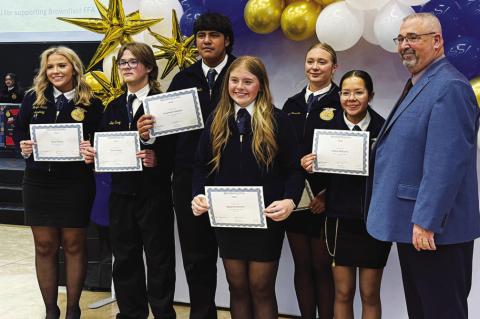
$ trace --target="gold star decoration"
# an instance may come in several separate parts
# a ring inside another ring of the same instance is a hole
[[[104,58],[116,48],[120,44],[128,43],[133,41],[131,36],[141,32],[153,25],[163,20],[163,18],[155,19],[141,19],[139,11],[135,11],[126,16],[123,7],[122,0],[109,0],[108,10],[99,0],[94,0],[96,6],[101,18],[74,18],[56,17],[60,20],[71,23],[93,32],[104,34],[104,37],[98,47],[87,68],[88,71],[96,64]]]
[[[179,69],[182,70],[188,67],[197,61],[198,51],[194,44],[195,36],[186,37],[181,33],[180,28],[175,10],[172,10],[172,37],[169,38],[153,32],[149,29],[150,34],[163,45],[151,45],[160,50],[155,53],[156,60],[165,59],[168,60],[160,78],[163,79],[178,65]]]
[[[124,93],[118,71],[118,67],[116,63],[116,58],[112,57],[111,79],[109,81],[106,76],[103,72],[99,71],[92,71],[85,74],[84,77],[85,80],[92,90],[95,96],[101,100],[105,108],[110,102]]]

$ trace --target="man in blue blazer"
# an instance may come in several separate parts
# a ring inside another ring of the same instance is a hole
[[[444,53],[441,25],[433,13],[411,14],[403,20],[398,37],[395,39],[402,62],[412,75],[401,97],[390,114],[379,135],[371,158],[375,161],[372,193],[368,212],[367,227],[370,234],[380,240],[396,242],[399,256],[409,317],[417,319],[468,318],[467,300],[471,285],[473,246],[474,239],[480,236],[480,221],[476,167],[477,163],[476,139],[479,121],[479,111],[473,91],[467,79],[446,60]]]

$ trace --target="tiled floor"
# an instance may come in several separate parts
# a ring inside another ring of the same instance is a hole
[[[0,225],[0,319],[39,319],[44,318],[44,307],[35,274],[33,240],[29,227]],[[83,291],[81,302],[82,314],[82,318],[87,319],[105,319],[114,318],[117,311],[116,302],[97,309],[89,309],[88,305],[101,299],[108,298],[111,293]],[[188,319],[189,308],[185,306],[175,306],[178,319]],[[65,289],[60,288],[59,299],[59,303],[61,310],[65,309],[65,293],[61,292]],[[225,311],[218,311],[218,319],[225,319],[230,318],[230,314]]]

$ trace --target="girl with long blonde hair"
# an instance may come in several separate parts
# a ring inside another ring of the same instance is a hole
[[[221,99],[214,113],[207,122],[197,150],[193,179],[193,192],[195,196],[192,202],[193,213],[201,218],[209,218],[205,214],[209,207],[203,194],[205,186],[262,186],[266,208],[264,212],[267,218],[267,229],[229,228],[214,228],[223,261],[231,294],[230,303],[232,318],[258,318],[267,319],[279,317],[275,294],[275,281],[284,235],[284,221],[291,213],[299,199],[303,188],[304,178],[299,165],[300,161],[298,145],[292,125],[285,114],[273,106],[268,79],[264,65],[257,57],[244,56],[235,60],[228,69],[222,87]]]

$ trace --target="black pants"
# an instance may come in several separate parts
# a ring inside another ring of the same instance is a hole
[[[193,215],[191,207],[192,193],[192,173],[190,170],[174,171],[173,180],[173,193],[175,210],[185,272],[189,289],[190,303],[191,307],[190,314],[190,319],[213,319],[217,318],[215,302],[215,296],[217,277],[217,265],[218,248],[214,232],[210,225],[207,213],[198,217]]]
[[[171,201],[160,200],[154,196],[142,199],[135,196],[121,195],[111,193],[109,206],[111,243],[114,257],[113,272],[114,285],[117,302],[120,312],[116,319],[146,319],[149,313],[148,305],[149,303],[155,318],[168,319],[176,318],[173,303],[175,282],[174,218]],[[146,279],[143,252],[145,252],[147,268],[147,277]]]
[[[465,243],[446,245],[437,245],[437,251],[416,251],[412,244],[397,244],[407,305],[408,314],[410,319],[468,319],[468,306],[467,299],[471,288],[473,253],[473,241]]]

